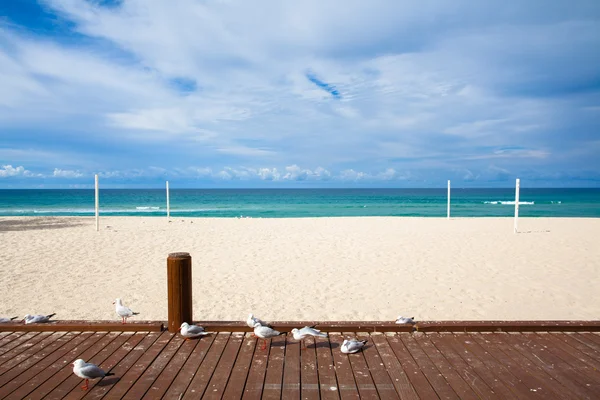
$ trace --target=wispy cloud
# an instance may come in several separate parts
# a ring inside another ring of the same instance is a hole
[[[0,2],[0,89],[1,165],[21,165],[50,177],[50,171],[80,171],[84,177],[62,176],[61,180],[82,179],[94,171],[130,171],[129,179],[163,179],[148,172],[152,165],[170,172],[209,167],[211,179],[220,176],[243,185],[246,178],[270,182],[298,182],[302,179],[283,179],[287,174],[311,181],[327,177],[316,172],[319,165],[330,174],[331,181],[384,183],[385,171],[412,171],[389,173],[399,185],[433,185],[452,177],[470,182],[498,183],[496,172],[490,172],[490,164],[508,171],[511,177],[537,171],[550,179],[567,179],[559,172],[600,171],[597,157],[600,93],[600,34],[600,6],[594,0],[549,5],[541,0],[506,3],[432,0],[424,13],[422,4],[405,1],[375,0],[369,3],[344,1],[283,3],[272,0],[207,2],[196,0],[130,0],[124,1],[42,0],[22,6]],[[313,166],[303,172],[285,170],[291,165]],[[10,176],[28,185],[27,175]],[[104,179],[126,179],[106,172]]]

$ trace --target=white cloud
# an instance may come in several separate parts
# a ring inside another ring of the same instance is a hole
[[[64,170],[57,168],[55,168],[53,172],[53,177],[66,178],[79,178],[84,176],[84,174],[78,171],[68,170]]]
[[[107,8],[98,2],[79,0],[43,0],[48,10],[60,13],[57,19],[77,31],[68,41],[0,23],[0,125],[21,153],[0,153],[3,162],[19,165],[37,161],[26,153],[43,152],[48,142],[60,142],[70,164],[58,165],[54,159],[36,163],[66,171],[102,170],[103,178],[163,177],[159,171],[137,171],[160,157],[171,172],[187,176],[187,167],[200,157],[211,171],[197,172],[195,176],[229,180],[297,181],[335,179],[348,182],[411,179],[408,170],[437,167],[440,175],[453,168],[479,172],[487,167],[487,158],[499,163],[519,159],[525,169],[527,160],[560,169],[571,163],[586,165],[595,157],[587,132],[594,127],[599,94],[576,92],[594,78],[600,59],[593,50],[600,45],[600,37],[596,33],[598,9],[594,2],[546,7],[540,0],[513,4],[508,12],[499,2],[474,3],[465,0],[428,2],[426,14],[421,3],[377,0],[373,2],[344,1],[288,3],[272,0],[207,2],[192,0],[129,0]],[[341,93],[338,100],[306,78],[307,70]],[[79,147],[91,149],[100,137],[105,151],[77,156]],[[547,161],[559,150],[562,164]],[[566,157],[583,147],[582,157]],[[245,166],[280,165],[279,169]],[[306,170],[295,165],[324,166]]]
[[[11,165],[3,165],[0,169],[0,177],[33,177],[38,175],[32,173],[31,171],[27,170],[22,166],[14,167]]]

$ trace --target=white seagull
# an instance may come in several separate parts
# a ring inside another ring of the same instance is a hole
[[[196,325],[191,325],[186,322],[184,322],[179,329],[181,333],[182,336],[185,337],[185,341],[190,339],[195,338],[211,334],[209,332],[205,332],[204,328],[200,326]]]
[[[280,332],[275,330],[270,327],[261,325],[260,323],[256,323],[254,327],[254,335],[264,340],[262,350],[266,350],[266,340],[280,335],[285,334],[285,332]]]
[[[122,318],[122,323],[125,324],[127,319],[128,318],[132,316],[140,314],[138,312],[134,312],[129,308],[123,305],[121,299],[117,298],[113,304],[116,304],[115,308],[116,310],[116,314]]]
[[[304,344],[304,348],[307,348],[303,340],[304,339],[309,336],[320,337],[324,338],[328,337],[326,333],[322,333],[321,331],[314,328],[314,326],[306,326],[300,329],[295,328],[291,330],[292,333],[295,340],[299,340]]]
[[[395,322],[397,324],[415,324],[414,317],[407,317],[399,316]]]
[[[367,342],[367,340],[361,340],[361,341],[354,339],[349,340],[345,339],[342,344],[341,347],[341,352],[345,354],[351,354],[356,353],[364,347]]]
[[[19,317],[13,317],[9,318],[5,317],[1,317],[0,319],[0,323],[7,323],[12,321],[18,318]]]
[[[108,376],[114,375],[114,373],[104,371],[96,365],[91,363],[87,363],[81,359],[77,359],[72,363],[73,369],[74,374],[80,378],[85,379],[85,385],[80,388],[87,390],[89,385],[89,380],[92,379],[102,378]]]
[[[49,322],[50,318],[57,314],[55,313],[51,313],[53,314],[45,315],[28,315],[30,314],[25,315],[23,321],[25,324],[36,323],[45,323]]]
[[[250,313],[246,322],[247,324],[250,328],[254,328],[256,324],[257,323],[258,323],[262,326],[272,327],[271,326],[271,325],[254,316],[252,313]]]

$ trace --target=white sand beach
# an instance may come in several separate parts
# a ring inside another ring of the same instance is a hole
[[[520,234],[512,233],[513,220],[509,218],[477,218],[463,219],[374,217],[364,218],[241,219],[174,218],[138,217],[100,217],[100,231],[96,233],[94,218],[82,217],[39,218],[29,217],[2,217],[0,223],[0,316],[56,312],[59,320],[94,319],[117,320],[112,303],[117,296],[140,315],[132,320],[167,320],[166,258],[170,252],[190,252],[193,264],[194,317],[198,320],[244,320],[250,311],[266,320],[370,320],[393,321],[399,315],[415,316],[417,320],[600,320],[600,245],[600,219],[520,218]]]

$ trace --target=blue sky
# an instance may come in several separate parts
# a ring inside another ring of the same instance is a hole
[[[175,187],[444,187],[449,178],[456,187],[512,186],[518,176],[524,186],[600,186],[600,2],[593,0],[463,1],[339,0],[299,2],[222,0],[22,0],[0,2],[0,187],[87,187],[93,184],[93,174],[99,173],[103,185],[117,187],[162,187],[166,179]]]

